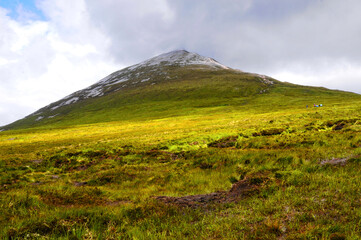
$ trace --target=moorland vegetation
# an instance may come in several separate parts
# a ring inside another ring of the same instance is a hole
[[[232,74],[220,71],[216,74],[201,70],[189,73],[183,69],[173,73],[183,81],[160,82],[146,87],[128,88],[123,94],[103,96],[100,101],[91,100],[86,104],[81,102],[57,110],[65,114],[34,124],[26,125],[30,120],[16,123],[11,130],[0,132],[0,236],[5,239],[319,239],[361,239],[361,200],[360,196],[361,172],[361,96],[356,94],[319,88],[300,86],[276,81],[271,85],[263,83],[258,76],[244,73]],[[322,102],[323,107],[312,107]]]

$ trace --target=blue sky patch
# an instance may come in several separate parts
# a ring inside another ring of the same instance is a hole
[[[45,17],[41,10],[37,8],[36,4],[36,0],[0,0],[0,7],[4,8],[8,10],[8,14],[7,15],[16,20],[25,16],[19,16],[19,9],[23,9],[21,10],[26,13],[26,18],[29,18],[33,20],[45,20]]]

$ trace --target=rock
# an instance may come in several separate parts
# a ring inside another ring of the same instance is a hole
[[[85,182],[79,182],[75,181],[77,182],[73,182],[73,185],[78,187],[87,185],[88,184],[85,180]]]
[[[331,160],[325,160],[321,161],[321,163],[319,164],[324,165],[339,165],[343,166],[346,165],[347,162],[349,158],[334,158]]]

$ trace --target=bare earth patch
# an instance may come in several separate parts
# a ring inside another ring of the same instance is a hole
[[[346,164],[349,159],[350,158],[334,158],[330,160],[325,160],[321,161],[320,165],[334,165],[332,166],[338,165],[342,166],[346,165]]]
[[[204,207],[213,204],[221,204],[228,203],[237,202],[246,197],[258,193],[260,188],[264,186],[268,182],[268,178],[264,177],[258,177],[256,178],[247,178],[234,183],[229,191],[221,191],[209,194],[193,195],[181,197],[157,196],[153,198],[157,199],[157,200],[166,204],[170,204],[177,205],[183,207],[190,207],[194,208],[199,207]]]

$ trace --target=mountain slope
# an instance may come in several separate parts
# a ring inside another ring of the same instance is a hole
[[[322,100],[322,98],[354,97],[354,94],[320,88],[306,87],[280,82],[267,76],[243,72],[225,66],[210,58],[201,56],[195,53],[180,50],[166,53],[113,73],[87,88],[76,92],[33,113],[24,118],[2,128],[6,130],[11,129],[46,126],[52,125],[56,126],[91,123],[122,120],[140,120],[150,118],[158,118],[200,113],[204,114],[215,109],[230,107],[246,110],[251,107],[263,102],[283,105],[297,100],[303,102],[311,97],[315,100]],[[270,110],[274,107],[269,104]],[[280,98],[284,98],[280,103]]]

